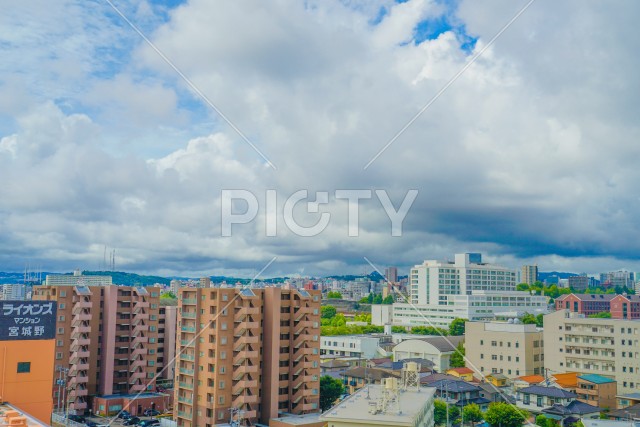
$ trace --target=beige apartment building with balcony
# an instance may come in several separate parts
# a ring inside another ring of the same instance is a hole
[[[617,394],[633,393],[640,391],[640,355],[639,351],[640,327],[640,320],[631,320],[596,318],[588,318],[579,313],[573,313],[566,310],[559,310],[544,317],[545,363],[551,374],[559,372],[578,372],[582,374],[596,374],[617,380]]]
[[[178,333],[174,410],[178,427],[207,427],[228,422],[231,409],[241,411],[243,425],[267,424],[280,413],[306,414],[319,411],[320,309],[321,292],[271,287],[262,289],[218,288],[181,288],[179,294]]]
[[[167,344],[172,347],[165,352],[164,344],[158,340],[175,335],[175,321],[169,317],[177,315],[175,309],[167,311],[169,318],[160,323],[159,290],[154,288],[120,286],[45,285],[34,287],[33,300],[55,300],[58,306],[56,323],[55,364],[53,396],[56,403],[61,388],[56,384],[60,369],[68,369],[65,386],[67,390],[65,402],[71,412],[82,413],[89,408],[89,399],[95,395],[132,394],[147,390],[155,390],[154,376],[164,367],[158,364],[158,359],[163,360],[166,354],[173,359],[175,341],[170,339]],[[160,332],[158,327],[162,324],[164,330]]]
[[[543,332],[533,324],[528,324],[501,322],[466,322],[465,333],[465,344],[466,356],[470,363],[467,367],[474,369],[476,376],[484,376],[497,373],[502,374],[509,378],[515,378],[528,375],[544,375],[544,351]]]

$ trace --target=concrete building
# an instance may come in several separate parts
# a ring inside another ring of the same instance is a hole
[[[612,409],[616,408],[617,383],[614,379],[595,374],[578,375],[576,392],[578,401],[590,404],[590,405],[607,409]]]
[[[531,295],[527,292],[511,291],[470,291],[470,294],[450,296],[448,305],[420,305],[401,303],[395,303],[392,307],[372,305],[372,324],[381,326],[389,323],[389,313],[391,313],[391,325],[410,327],[415,326],[432,326],[447,328],[456,317],[473,321],[484,321],[493,320],[497,317],[511,318],[521,316],[525,313],[530,313],[535,315],[548,313],[547,297],[543,296]]]
[[[477,374],[484,376],[493,373],[500,373],[511,379],[527,375],[535,375],[544,374],[544,353],[543,332],[533,324],[526,324],[502,322],[467,322],[465,332],[465,344],[466,356],[469,361],[469,368],[478,369]]]
[[[581,374],[597,374],[617,380],[618,394],[638,392],[640,388],[640,356],[638,352],[638,340],[640,336],[640,321],[634,320],[587,318],[582,314],[561,310],[544,316],[545,367],[555,372],[575,371]]]
[[[521,271],[520,283],[525,283],[531,285],[538,281],[538,265],[523,265]]]
[[[174,410],[178,427],[212,426],[229,420],[229,408],[241,409],[247,424],[268,423],[271,418],[277,418],[279,413],[305,414],[319,411],[320,309],[320,291],[312,291],[269,287],[261,289],[237,288],[182,288],[179,293],[178,329],[179,333],[178,350],[179,360],[176,367]]]
[[[183,284],[184,283],[180,280],[174,279],[170,281],[169,290],[171,292],[175,295],[177,295],[178,291]]]
[[[48,300],[57,302],[58,310],[56,329],[55,360],[56,374],[58,369],[68,369],[68,383],[73,389],[68,393],[70,400],[69,408],[72,412],[83,413],[87,410],[90,397],[98,395],[131,394],[155,390],[155,375],[164,369],[165,352],[172,357],[174,350],[170,349],[175,332],[175,320],[166,320],[160,329],[159,288],[115,286],[44,285],[34,287],[34,300]],[[54,400],[58,397],[60,391],[56,385],[53,389]],[[169,312],[175,314],[175,310]]]
[[[451,297],[455,295],[469,295],[471,291],[515,291],[516,281],[516,276],[515,272],[507,268],[482,262],[481,253],[466,253],[464,254],[455,254],[455,261],[447,261],[427,260],[411,269],[409,290],[411,303],[421,305],[448,305]]]
[[[446,337],[434,336],[415,339],[410,339],[402,342],[393,349],[393,361],[400,361],[411,358],[421,358],[431,361],[434,365],[434,369],[439,372],[444,372],[450,368],[450,357],[456,350],[457,345],[465,339],[461,336],[450,336]]]
[[[73,274],[66,274],[62,275],[56,274],[46,275],[45,286],[74,286],[78,285],[91,286],[105,286],[112,285],[112,276],[87,275],[83,275],[80,270],[75,270]]]
[[[619,295],[611,294],[566,294],[557,298],[555,302],[556,310],[560,310],[565,309],[574,313],[584,314],[586,316],[603,312],[610,312],[613,319],[640,319],[640,295],[627,295],[623,294]]]
[[[434,427],[433,413],[435,388],[405,388],[401,393],[397,378],[387,378],[384,385],[369,385],[359,390],[336,405],[321,415],[320,419],[332,427],[382,426],[415,427]]]
[[[26,427],[50,427],[49,420],[45,421],[37,419],[22,409],[8,403],[0,402],[0,422],[3,426]]]
[[[385,278],[387,282],[393,283],[397,283],[398,281],[398,272],[397,267],[389,267],[385,269]]]
[[[363,359],[370,359],[378,357],[387,357],[387,351],[383,348],[393,343],[391,335],[377,334],[379,335],[355,335],[331,336],[321,337],[320,350],[320,355],[331,355],[351,357],[355,357]]]
[[[600,274],[600,281],[603,286],[609,286],[616,287],[614,286],[625,287],[625,286],[629,289],[633,289],[635,282],[634,272],[625,271],[624,269],[619,271],[609,272]]]
[[[0,300],[10,300],[14,301],[21,300],[25,300],[26,296],[26,285],[22,284],[7,284],[3,285],[0,285]]]
[[[568,285],[574,292],[584,291],[589,288],[590,281],[588,276],[585,274],[581,275],[568,277]]]
[[[2,378],[0,403],[12,405],[7,410],[16,409],[21,412],[25,412],[45,423],[49,422],[53,407],[52,391],[53,384],[56,306],[54,302],[14,301],[0,301],[0,365],[2,369]],[[5,417],[16,418],[15,423],[3,425],[18,425],[19,414],[9,416],[5,412]]]

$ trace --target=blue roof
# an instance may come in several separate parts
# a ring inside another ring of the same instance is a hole
[[[615,380],[596,374],[585,374],[583,375],[579,375],[578,378],[595,384],[599,384],[612,383],[616,382]]]
[[[531,394],[551,397],[558,398],[575,398],[578,396],[576,394],[559,388],[534,385],[528,387],[522,388],[517,392],[525,394]]]

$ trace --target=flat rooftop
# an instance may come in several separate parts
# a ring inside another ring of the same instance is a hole
[[[0,422],[3,425],[10,425],[9,421],[5,415],[11,412],[17,412],[19,417],[26,417],[26,423],[27,427],[47,427],[50,425],[41,422],[37,420],[37,419],[8,403],[0,403]]]
[[[271,421],[279,421],[291,425],[306,425],[312,423],[316,423],[321,422],[320,418],[320,414],[314,413],[315,414],[297,415],[288,415],[282,414],[277,418],[272,418]]]
[[[381,400],[383,392],[383,385],[370,385],[359,390],[326,412],[322,414],[321,420],[331,422],[345,421],[367,425],[404,426],[413,425],[415,419],[422,411],[427,403],[435,394],[435,388],[420,388],[419,390],[401,391],[399,395],[400,414],[394,408],[382,413],[372,414],[371,409]]]

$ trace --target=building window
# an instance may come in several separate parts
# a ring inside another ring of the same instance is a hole
[[[63,309],[65,308],[65,304],[63,303],[59,303],[59,309]]]
[[[62,355],[63,356],[61,352],[57,352],[56,355],[56,359],[58,360],[62,359]]]
[[[30,373],[30,362],[18,362],[17,367],[17,373]]]

